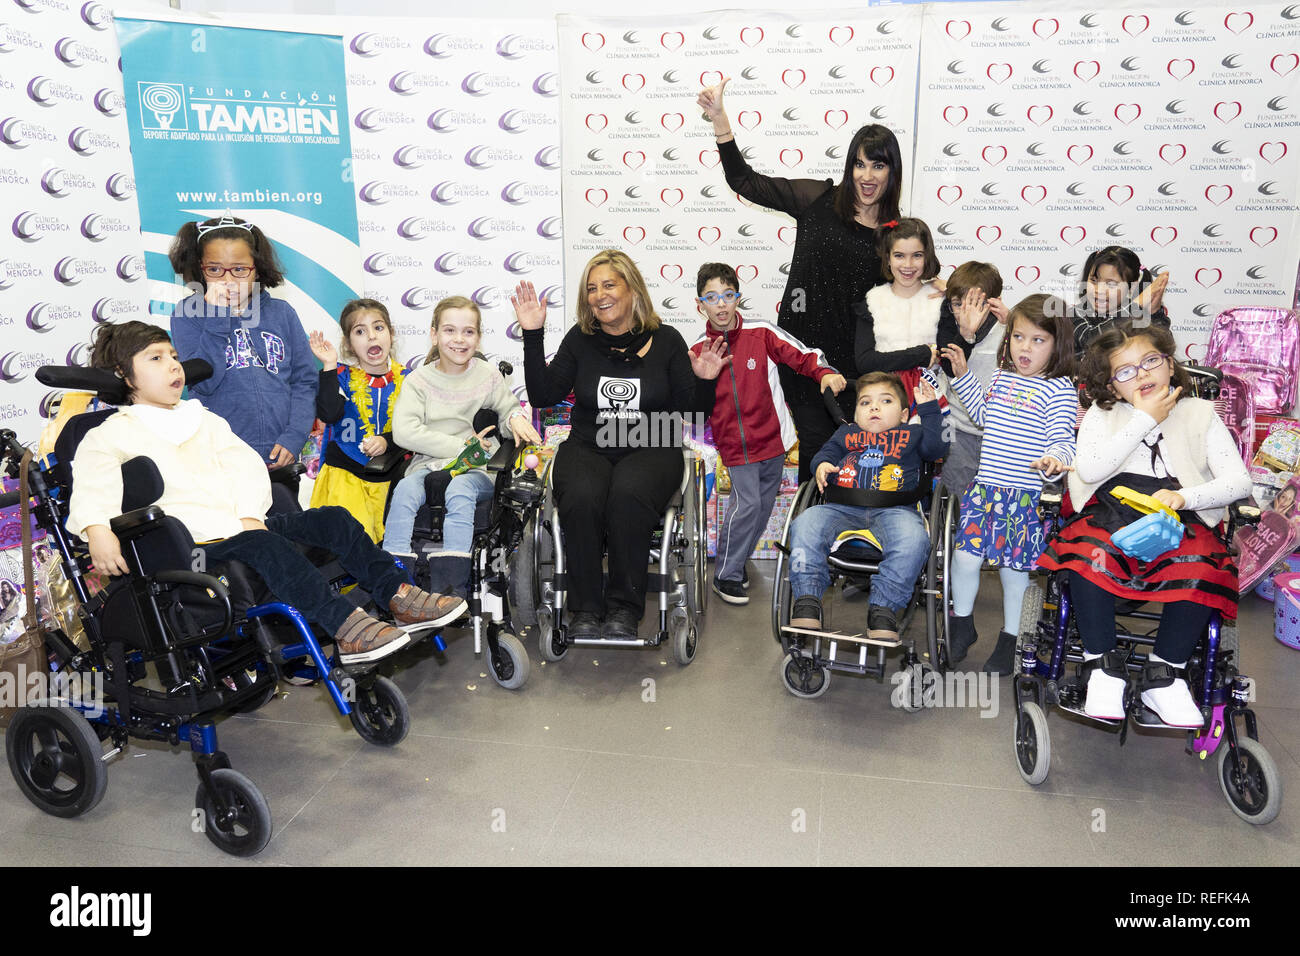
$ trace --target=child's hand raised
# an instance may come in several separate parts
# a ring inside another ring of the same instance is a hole
[[[989,310],[989,301],[984,292],[978,287],[969,288],[964,297],[952,306],[960,333],[966,341],[973,342],[978,330]]]
[[[325,337],[323,333],[318,330],[310,333],[308,337],[311,350],[315,357],[323,363],[327,372],[337,367],[338,352],[333,343]]]
[[[517,286],[514,294],[510,300],[521,328],[525,330],[534,330],[544,328],[546,315],[547,303],[539,299],[532,283],[527,281],[521,281]]]
[[[821,390],[824,391],[830,389],[834,395],[838,395],[846,386],[846,380],[844,376],[837,373],[823,376],[820,384]]]
[[[918,405],[930,402],[935,401],[937,397],[935,390],[925,378],[921,378],[918,382],[914,389],[914,397]]]
[[[724,336],[719,336],[703,347],[698,355],[692,351],[688,353],[695,376],[700,379],[707,380],[716,379],[724,368],[731,362],[732,358],[727,352],[727,344]]]
[[[992,298],[988,300],[989,310],[993,313],[999,324],[1005,325],[1009,316],[1010,309],[1006,305],[1000,298]]]
[[[830,475],[836,471],[835,464],[828,462],[823,462],[817,468],[814,476],[819,491],[824,492],[826,487],[826,483]]]
[[[948,360],[952,369],[953,377],[959,377],[966,373],[968,367],[965,355],[959,346],[952,344],[945,347],[940,354],[942,358]]]
[[[1144,398],[1140,391],[1135,392],[1131,401],[1134,406],[1150,415],[1158,424],[1163,422],[1173,410],[1182,392],[1181,386],[1168,390],[1155,389]]]

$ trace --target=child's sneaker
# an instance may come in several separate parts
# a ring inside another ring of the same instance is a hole
[[[894,611],[887,607],[878,605],[870,605],[868,612],[868,635],[871,639],[896,644],[902,642],[898,630],[898,622]]]
[[[810,630],[820,630],[822,626],[822,606],[819,598],[812,596],[800,596],[795,599],[791,613],[790,626]]]
[[[371,617],[363,610],[358,608],[349,615],[337,632],[333,635],[341,664],[348,665],[370,663],[381,659],[405,646],[410,640],[410,635],[404,631]]]
[[[468,604],[464,599],[453,595],[432,594],[408,584],[402,584],[389,604],[389,609],[399,625],[423,628],[439,627],[456,620],[468,610]]]
[[[745,593],[743,583],[725,580],[715,577],[713,581],[713,591],[718,594],[721,599],[730,604],[737,605],[747,605],[750,597]]]
[[[1127,682],[1125,678],[1114,673],[1108,673],[1103,662],[1104,658],[1094,658],[1095,663],[1088,678],[1084,708],[1084,713],[1090,717],[1109,720],[1121,720],[1125,717],[1124,698]],[[1124,667],[1121,658],[1109,669],[1114,670]],[[1084,666],[1094,662],[1089,660]]]
[[[1154,712],[1168,726],[1192,729],[1201,727],[1204,719],[1192,696],[1187,683],[1172,666],[1152,655],[1144,670],[1143,679],[1142,702]]]
[[[747,591],[750,587],[750,579],[748,573],[747,566],[742,569],[741,587]]]

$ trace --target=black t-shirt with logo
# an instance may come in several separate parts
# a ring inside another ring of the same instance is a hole
[[[626,362],[606,354],[576,324],[568,330],[549,365],[545,359],[544,330],[523,331],[525,379],[530,403],[535,407],[550,407],[573,395],[570,438],[615,458],[635,447],[664,446],[672,435],[680,442],[681,412],[697,412],[706,415],[713,410],[716,381],[696,379],[684,339],[672,326],[662,325],[653,333],[649,350],[639,361]]]

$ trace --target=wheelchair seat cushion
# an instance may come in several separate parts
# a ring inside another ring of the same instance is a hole
[[[878,561],[883,559],[883,550],[878,540],[871,531],[864,529],[847,531],[840,534],[832,545],[830,555],[841,559],[852,561]]]

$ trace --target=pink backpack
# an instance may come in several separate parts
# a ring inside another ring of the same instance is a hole
[[[1296,403],[1297,367],[1300,363],[1300,316],[1290,309],[1250,307],[1225,310],[1214,319],[1204,364],[1216,368],[1247,383],[1252,394],[1255,413],[1286,415]]]

